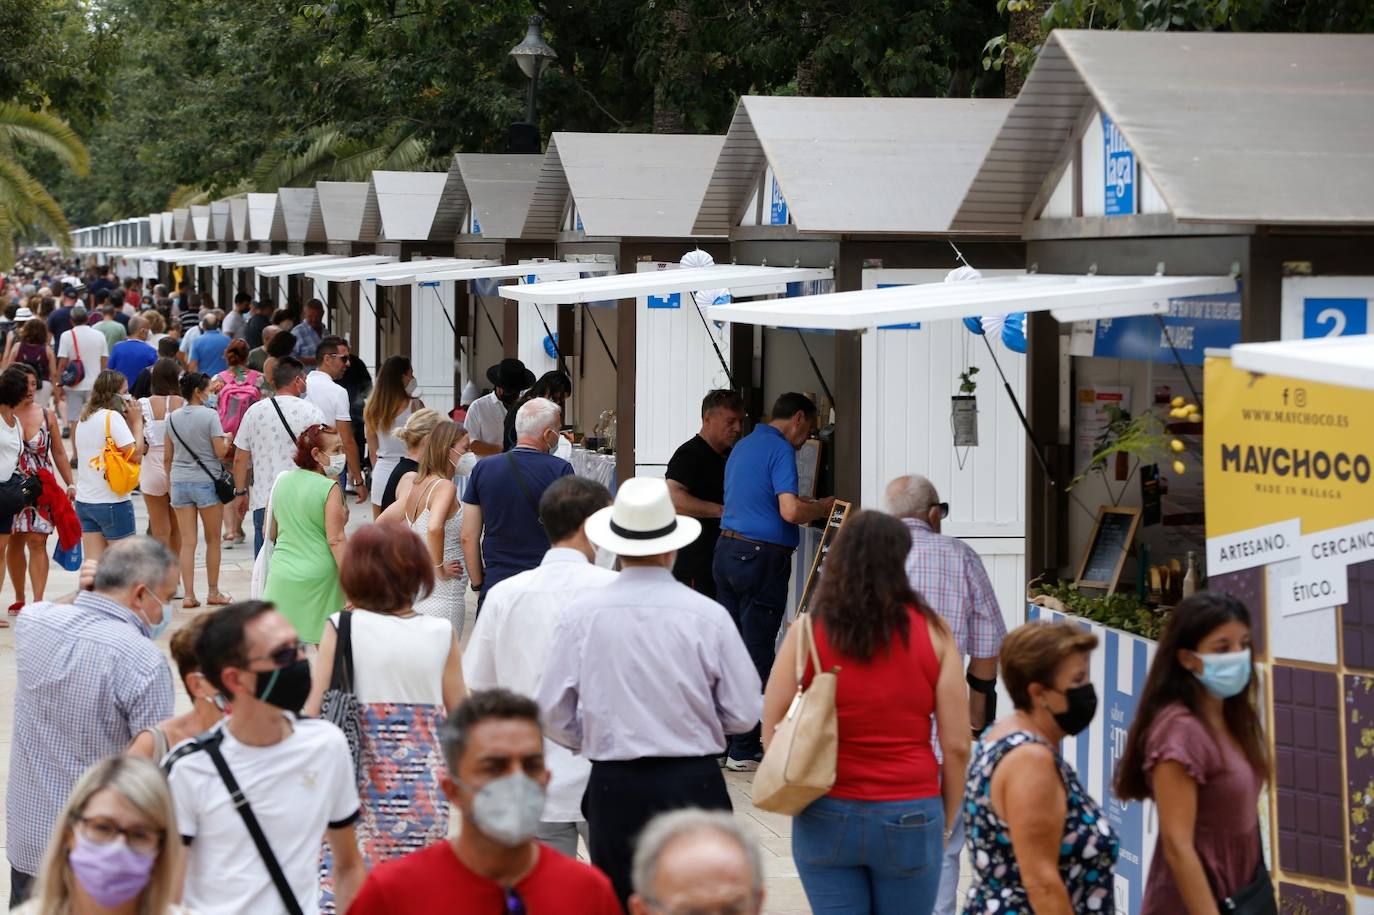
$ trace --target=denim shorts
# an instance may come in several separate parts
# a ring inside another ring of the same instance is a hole
[[[199,509],[211,508],[221,505],[213,483],[207,480],[203,482],[181,482],[173,481],[170,485],[170,503],[173,508],[193,506]]]
[[[132,536],[135,532],[135,520],[132,502],[127,500],[111,503],[91,503],[79,501],[75,503],[76,511],[83,533],[99,533],[109,542]]]

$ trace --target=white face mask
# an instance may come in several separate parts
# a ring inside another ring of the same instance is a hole
[[[347,459],[345,455],[341,454],[334,454],[329,457],[328,474],[332,477],[336,477],[344,471],[347,465]]]
[[[465,477],[469,475],[477,462],[477,455],[470,451],[464,453],[457,463],[455,469],[455,475],[459,477]]]
[[[413,376],[405,383],[405,391],[408,395],[413,397],[418,386],[416,380]]]

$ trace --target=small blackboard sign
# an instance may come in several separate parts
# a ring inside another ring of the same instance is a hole
[[[851,509],[851,502],[836,500],[833,505],[832,511],[822,533],[820,542],[807,577],[798,605],[798,614],[807,612],[819,580],[821,569],[829,549],[839,531],[845,522]]]
[[[1131,548],[1140,519],[1141,509],[1134,507],[1101,506],[1097,519],[1076,580],[1077,586],[1103,589],[1109,592],[1114,590],[1127,554]]]

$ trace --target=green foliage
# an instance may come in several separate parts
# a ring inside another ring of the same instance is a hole
[[[977,383],[973,376],[979,372],[979,368],[975,365],[971,365],[964,371],[959,373],[960,385],[958,390],[960,394],[973,394],[977,388]]]
[[[1153,412],[1147,411],[1133,418],[1126,412],[1115,406],[1104,407],[1109,419],[1108,424],[1095,441],[1093,453],[1088,465],[1080,470],[1065,488],[1070,491],[1091,473],[1107,474],[1107,460],[1118,454],[1126,454],[1143,463],[1152,463],[1167,452],[1167,441],[1162,424]]]
[[[1087,594],[1079,590],[1076,584],[1061,580],[1052,584],[1042,582],[1031,585],[1031,597],[1044,595],[1060,602],[1068,613],[1113,628],[1154,640],[1158,639],[1168,618],[1168,610],[1158,611],[1148,608],[1134,591],[1099,594]]]
[[[44,111],[34,111],[12,102],[0,102],[0,268],[8,269],[12,262],[16,239],[22,236],[39,234],[65,242],[68,237],[68,226],[61,208],[43,184],[28,171],[22,160],[22,153],[39,150],[79,173],[85,173],[91,164],[88,152],[76,135],[64,121]]]

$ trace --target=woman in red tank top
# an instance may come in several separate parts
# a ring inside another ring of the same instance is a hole
[[[909,530],[899,520],[879,512],[862,511],[848,520],[830,548],[812,606],[813,629],[823,669],[839,668],[836,701],[839,741],[836,785],[794,819],[792,842],[794,860],[813,911],[926,914],[932,910],[940,881],[943,846],[961,800],[970,742],[968,698],[959,656],[946,623],[911,590],[904,565],[911,546]],[[794,680],[797,630],[790,628],[778,653],[764,694],[763,729],[766,747],[798,688]],[[932,714],[937,724],[943,763],[952,776],[944,779],[932,745]]]

